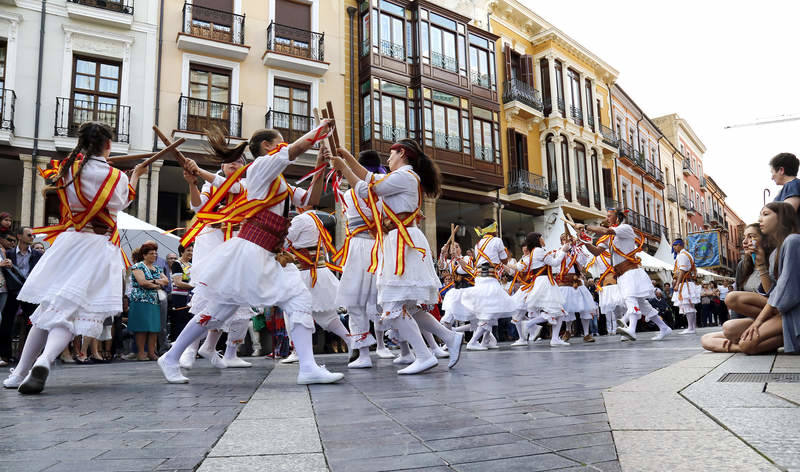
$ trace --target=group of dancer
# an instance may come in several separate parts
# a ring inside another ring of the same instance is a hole
[[[642,241],[619,210],[609,209],[605,226],[572,225],[577,236],[562,235],[560,247],[547,251],[541,233],[528,233],[519,262],[510,259],[493,220],[477,231],[481,238],[474,248],[474,259],[461,255],[459,246],[451,238],[438,263],[453,277],[452,287],[440,301],[441,284],[426,237],[418,227],[423,196],[438,197],[441,184],[441,173],[415,140],[403,139],[392,145],[386,172],[376,151],[363,151],[357,159],[343,147],[332,152],[326,145],[334,124],[324,119],[316,128],[289,145],[276,130],[259,130],[246,142],[230,148],[219,130],[208,130],[209,158],[221,164],[217,174],[201,169],[193,159],[181,158],[195,219],[181,242],[184,247],[193,244],[191,319],[158,364],[168,383],[184,383],[198,353],[217,368],[251,366],[235,355],[255,310],[276,306],[282,310],[299,368],[298,384],[333,383],[344,377],[316,364],[311,343],[315,324],[340,337],[351,349],[349,368],[372,368],[370,347],[377,344],[376,355],[403,366],[397,374],[418,374],[438,365],[438,358],[448,358],[449,369],[458,363],[465,330],[474,331],[467,350],[484,350],[498,347],[491,330],[500,317],[511,317],[520,335],[517,346],[536,340],[545,325],[551,326],[550,346],[569,345],[559,337],[561,326],[578,313],[588,342],[592,342],[588,324],[598,309],[584,282],[583,273],[594,264],[601,270],[599,308],[620,318],[616,332],[635,341],[637,321],[643,316],[659,326],[658,341],[671,332],[646,300],[653,296],[653,286],[636,256]],[[80,127],[77,148],[65,159],[43,173],[59,196],[62,218],[58,225],[37,229],[54,243],[30,275],[18,298],[38,305],[19,364],[3,384],[24,393],[42,392],[54,360],[75,335],[98,336],[104,320],[121,312],[124,266],[115,217],[134,199],[136,183],[148,167],[140,163],[129,176],[108,164],[112,134],[106,125],[91,122]],[[318,204],[327,167],[344,181],[335,188],[346,219],[346,238],[338,252],[314,207]],[[288,184],[282,173],[297,157],[320,143],[317,165],[308,190]],[[678,257],[678,296],[691,301],[697,290],[688,279],[694,267]],[[383,345],[385,332],[400,345],[398,358]],[[215,351],[221,333],[228,333],[224,356]],[[429,312],[441,301],[445,315],[440,322]],[[336,313],[339,306],[348,310],[349,326],[345,327]],[[500,281],[503,271],[515,277],[505,288]],[[255,158],[246,164],[245,149]],[[600,236],[594,245],[588,232]],[[202,189],[196,187],[198,177],[204,181]],[[453,329],[455,320],[465,324]]]

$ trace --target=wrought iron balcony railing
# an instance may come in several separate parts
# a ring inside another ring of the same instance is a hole
[[[472,84],[480,86],[480,87],[489,89],[491,85],[489,74],[482,74],[475,71],[471,71],[470,75]]]
[[[646,171],[646,159],[644,153],[638,150],[634,150],[633,154],[632,159],[635,165],[636,165],[641,169]]]
[[[524,193],[540,197],[546,199],[549,197],[550,191],[544,177],[531,173],[525,170],[512,168],[509,171],[509,179],[507,188],[508,194],[519,193]]]
[[[390,42],[391,41],[381,40],[381,54],[385,56],[394,58],[401,61],[405,59],[405,54],[403,45]]]
[[[575,124],[580,125],[578,126],[583,126],[583,114],[581,108],[571,105],[570,108],[570,116]]]
[[[219,10],[191,4],[186,2],[183,9],[183,33],[207,39],[242,45],[244,44],[244,25],[245,17],[228,11]]]
[[[689,200],[687,196],[685,195],[680,195],[680,205],[682,209],[688,210],[689,208]]]
[[[565,107],[565,102],[563,98],[557,98],[557,104],[562,116],[566,116]]]
[[[79,100],[58,97],[56,105],[55,126],[55,136],[77,137],[77,133],[81,124],[87,121],[96,121],[104,123],[111,127],[114,133],[113,140],[116,142],[129,143],[130,117],[130,106],[102,103],[95,101]]]
[[[700,187],[702,188],[706,188],[707,186],[707,182],[706,177],[702,176],[704,177],[700,177]]]
[[[589,205],[589,193],[588,189],[578,186],[576,189],[577,198],[579,203],[587,208]]]
[[[653,177],[657,181],[663,183],[663,172],[653,163],[649,161],[646,161],[646,170],[647,174]]]
[[[631,145],[625,141],[624,140],[620,140],[619,142],[620,156],[630,158],[634,157],[633,156],[633,149]]]
[[[619,146],[619,140],[616,134],[612,129],[605,126],[601,124],[599,127],[601,135],[603,136],[603,141],[607,144],[614,146]]]
[[[82,5],[94,7],[116,12],[133,15],[134,7],[134,0],[68,0],[68,2]]]
[[[318,33],[278,24],[272,21],[267,30],[267,51],[275,52],[292,56],[318,61],[324,61],[324,33]]]
[[[628,224],[648,234],[655,236],[660,236],[662,233],[666,235],[668,231],[666,227],[633,210],[629,208],[626,208]]]
[[[535,109],[541,111],[543,110],[543,103],[541,97],[540,92],[525,82],[516,78],[504,82],[503,89],[503,103],[508,103],[514,101],[518,101]]]
[[[475,143],[474,148],[474,156],[476,159],[488,162],[492,162],[494,159],[494,151],[492,147],[486,146],[481,146]]]
[[[16,95],[14,90],[2,88],[4,89],[0,89],[0,129],[5,130],[14,131],[14,119]]]
[[[178,130],[201,132],[214,126],[218,127],[228,136],[241,137],[242,105],[205,100],[184,96],[180,96],[179,103]]]
[[[434,136],[434,143],[435,147],[452,151],[461,151],[461,140],[460,136],[456,135],[448,135],[444,133],[440,132],[436,132]]]
[[[406,128],[393,126],[392,124],[388,123],[383,123],[381,136],[384,141],[388,141],[393,143],[400,139],[406,138],[407,134]]]
[[[315,121],[314,117],[304,115],[292,114],[285,112],[281,112],[269,109],[265,117],[265,124],[266,128],[274,129],[280,132],[285,142],[293,142],[299,139],[310,130],[311,130]]]
[[[589,128],[593,131],[595,130],[595,121],[593,115],[590,114],[587,118],[587,123]]]
[[[456,58],[444,55],[436,52],[432,52],[431,57],[431,64],[435,67],[446,70],[450,72],[457,72],[457,63]]]
[[[677,190],[675,186],[670,184],[668,185],[667,186],[667,197],[670,201],[677,202]]]
[[[688,174],[693,173],[689,159],[684,159],[683,162],[683,172]]]

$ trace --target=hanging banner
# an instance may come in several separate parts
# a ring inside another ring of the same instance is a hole
[[[697,267],[707,267],[718,266],[721,264],[720,249],[721,247],[719,231],[710,231],[706,232],[689,233],[687,240],[687,248],[694,258]]]

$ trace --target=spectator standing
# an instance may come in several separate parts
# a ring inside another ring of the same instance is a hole
[[[129,307],[128,322],[128,330],[135,334],[136,345],[138,350],[137,357],[138,361],[157,360],[156,348],[157,338],[161,328],[160,317],[160,304],[158,291],[165,287],[169,282],[161,267],[156,264],[158,246],[154,243],[146,242],[140,249],[139,257],[142,259],[130,268],[133,276]],[[145,345],[148,349],[145,355]]]
[[[171,265],[172,281],[173,288],[170,297],[169,323],[171,338],[175,339],[180,332],[181,332],[192,316],[189,312],[188,306],[191,291],[194,287],[191,283],[191,271],[193,252],[193,243],[186,247],[180,245],[179,250],[180,257],[173,261]]]
[[[774,200],[776,202],[785,202],[791,204],[796,210],[800,209],[800,180],[797,179],[798,167],[800,167],[800,161],[794,154],[788,153],[780,153],[772,158],[770,161],[772,175],[771,177],[774,183],[783,187]]]
[[[36,305],[24,302],[19,302],[17,298],[26,278],[41,258],[43,253],[31,249],[34,238],[31,228],[23,227],[18,230],[14,238],[10,240],[6,237],[6,242],[15,241],[17,246],[6,249],[6,256],[13,265],[4,269],[4,275],[6,280],[7,294],[6,302],[2,312],[2,319],[0,323],[0,357],[6,361],[11,360],[11,344],[17,312],[21,307],[23,316],[27,318],[35,311]]]
[[[13,220],[11,214],[3,211],[0,215],[0,237],[4,237],[7,235],[13,235]]]
[[[171,264],[166,259],[162,258],[156,254],[155,266],[159,267],[167,279],[168,283],[164,286],[158,289],[158,296],[160,312],[160,330],[158,334],[158,349],[159,353],[165,352],[171,347],[168,337],[168,305],[169,295],[172,289],[172,283]],[[171,253],[166,257],[177,259],[177,255]],[[155,241],[150,240],[145,242],[158,246]]]
[[[708,283],[703,283],[701,293],[701,318],[700,327],[706,327],[711,325],[712,321],[712,303],[713,291]]]

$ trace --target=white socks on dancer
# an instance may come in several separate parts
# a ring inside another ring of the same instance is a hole
[[[208,331],[205,327],[197,323],[194,317],[185,327],[174,342],[168,352],[164,354],[165,361],[170,364],[178,364],[181,354],[191,345],[196,341],[202,338]]]
[[[45,358],[51,366],[54,361],[60,355],[74,337],[71,331],[65,327],[61,326],[56,326],[49,331],[45,344],[43,352],[39,359]]]
[[[399,374],[414,374],[422,372],[435,366],[439,362],[431,352],[421,335],[419,327],[415,321],[402,315],[397,319],[393,320],[393,324],[398,331],[399,336],[407,341],[413,347],[416,359],[411,365],[398,371]]]
[[[564,323],[563,318],[559,318],[556,325],[551,325],[551,337],[550,346],[566,346],[570,343],[561,340],[559,336],[561,327]]]
[[[687,321],[687,329],[681,332],[681,334],[694,334],[696,331],[696,326],[697,312],[695,311],[685,313]]]
[[[233,323],[228,334],[224,358],[226,366],[230,368],[243,368],[252,367],[251,363],[239,358],[237,354],[238,348],[244,340],[247,332],[248,326],[247,322],[242,321],[240,322]]]
[[[48,331],[39,328],[34,326],[30,329],[22,352],[17,366],[14,370],[14,374],[24,378],[36,360],[42,352],[48,336]]]

